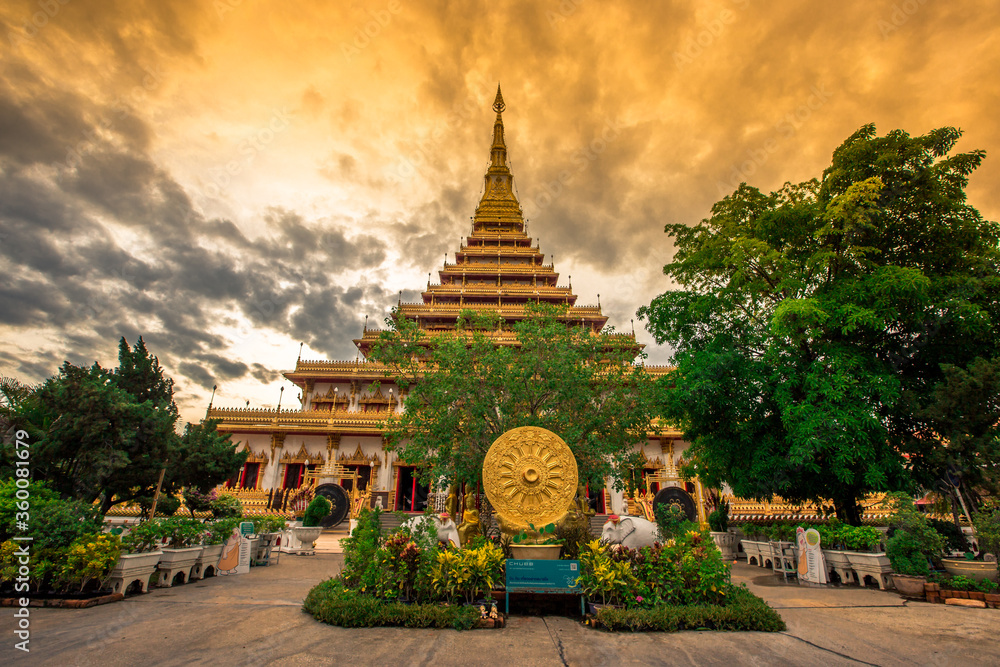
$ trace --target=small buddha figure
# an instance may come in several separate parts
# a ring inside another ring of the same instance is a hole
[[[470,491],[465,497],[465,507],[462,524],[458,528],[459,537],[460,541],[463,546],[469,543],[472,538],[482,533],[478,510],[476,508],[476,496],[474,492]]]

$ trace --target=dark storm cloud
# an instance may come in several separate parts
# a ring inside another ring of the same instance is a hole
[[[109,357],[121,334],[134,341],[141,334],[168,370],[202,387],[251,375],[259,380],[272,376],[273,370],[219,354],[231,344],[214,330],[220,312],[238,312],[257,326],[292,335],[329,354],[348,356],[354,352],[349,339],[358,332],[356,308],[362,300],[386,308],[392,299],[379,287],[346,284],[339,277],[346,271],[378,267],[387,255],[384,241],[362,234],[350,238],[334,226],[307,220],[293,211],[274,208],[265,215],[266,233],[251,241],[229,220],[206,220],[193,206],[185,191],[145,152],[144,132],[109,133],[93,123],[102,113],[94,104],[68,104],[57,111],[13,94],[0,105],[0,122],[8,124],[12,134],[23,127],[27,141],[0,141],[0,260],[8,277],[0,287],[0,322],[17,327],[60,330],[67,357],[77,362]],[[18,370],[34,381],[53,371],[57,361],[27,356],[16,361]],[[66,154],[79,146],[78,136],[89,137],[86,149],[67,162]],[[34,87],[38,100],[44,77],[37,76]],[[46,168],[44,176],[33,168],[40,165]]]

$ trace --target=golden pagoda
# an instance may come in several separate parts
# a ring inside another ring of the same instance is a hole
[[[295,369],[283,375],[301,389],[301,408],[284,410],[210,408],[206,418],[220,419],[219,431],[231,434],[238,448],[248,451],[247,464],[227,486],[253,511],[300,511],[300,489],[312,480],[349,486],[356,502],[407,512],[421,511],[428,502],[443,503],[442,497],[418,482],[415,468],[400,462],[386,447],[381,425],[389,413],[403,410],[404,397],[395,383],[386,377],[386,367],[365,357],[382,331],[365,326],[361,338],[354,341],[360,353],[356,361],[297,361]],[[499,85],[493,106],[496,116],[482,195],[473,215],[470,235],[462,240],[453,264],[445,262],[434,285],[429,279],[420,303],[399,303],[396,315],[410,319],[428,333],[453,331],[463,310],[495,314],[506,324],[525,317],[530,303],[560,305],[566,309],[560,317],[567,324],[601,331],[607,321],[599,305],[579,306],[571,285],[560,286],[558,273],[526,231],[526,224],[508,162],[503,117],[505,106]],[[676,469],[683,449],[678,430],[663,429],[639,445],[649,478],[680,485]],[[599,489],[596,504],[598,526],[606,514],[640,508],[648,512],[650,497],[627,499],[610,489]],[[515,335],[502,327],[490,334],[498,344],[516,344]],[[641,349],[633,333],[614,334],[621,344]],[[700,485],[688,489],[703,506]],[[666,371],[664,367],[646,367],[654,375]]]
[[[453,331],[462,311],[486,311],[497,314],[506,323],[514,322],[524,317],[528,303],[545,303],[566,307],[564,322],[600,331],[609,319],[602,314],[600,306],[576,306],[577,295],[572,292],[572,286],[558,286],[559,275],[526,231],[526,222],[515,190],[514,179],[508,164],[502,114],[505,106],[499,84],[493,108],[496,113],[489,164],[484,177],[483,193],[472,220],[472,229],[455,254],[455,264],[446,263],[438,273],[439,282],[433,285],[429,279],[420,303],[400,303],[397,314],[416,322],[420,328],[429,332],[446,330]],[[381,331],[365,328],[362,338],[353,341],[365,355]],[[514,343],[514,336],[495,333],[498,344]],[[639,350],[633,334],[622,334]]]

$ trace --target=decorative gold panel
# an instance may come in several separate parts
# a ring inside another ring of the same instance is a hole
[[[505,533],[525,528],[530,523],[540,527],[556,521],[566,513],[577,491],[578,471],[575,458],[567,444],[555,433],[539,427],[519,427],[504,433],[491,446],[483,463],[483,481],[486,494],[500,519]]]

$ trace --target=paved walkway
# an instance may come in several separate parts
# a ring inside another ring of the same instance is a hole
[[[739,563],[734,570],[734,580],[745,583],[780,611],[790,628],[784,633],[735,633],[617,634],[594,631],[571,617],[512,617],[506,629],[459,632],[451,630],[414,630],[397,628],[343,629],[320,624],[301,611],[301,601],[312,585],[337,573],[343,558],[335,553],[306,557],[283,554],[276,566],[253,568],[248,575],[217,578],[169,589],[156,589],[145,595],[86,610],[32,609],[31,655],[13,650],[13,609],[0,609],[4,645],[0,650],[0,664],[77,665],[300,665],[323,664],[366,665],[643,665],[647,664],[742,665],[941,665],[998,664],[1000,660],[1000,610],[969,609],[903,601],[896,593],[856,588],[808,588],[780,583],[769,572]]]

